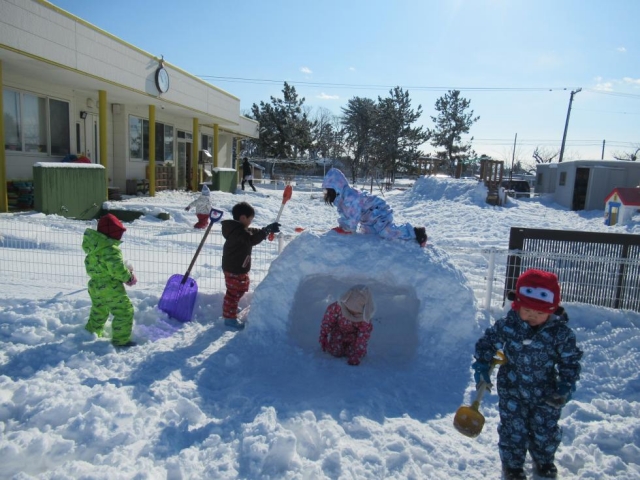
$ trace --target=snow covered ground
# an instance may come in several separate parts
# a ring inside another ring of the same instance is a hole
[[[421,177],[410,189],[385,193],[398,222],[426,225],[430,244],[423,250],[413,243],[391,242],[361,235],[342,236],[327,230],[336,225],[337,212],[323,203],[319,192],[296,191],[282,213],[283,232],[293,235],[296,227],[305,227],[272,264],[267,276],[243,302],[253,302],[247,328],[240,332],[226,330],[219,318],[224,291],[200,291],[194,321],[181,325],[156,309],[163,285],[139,283],[128,290],[136,311],[134,337],[141,345],[126,351],[116,351],[107,339],[97,339],[83,329],[91,305],[86,291],[4,275],[0,280],[0,478],[85,479],[382,479],[480,479],[501,477],[497,445],[497,396],[487,394],[481,407],[487,423],[477,440],[461,436],[451,425],[457,407],[469,403],[474,391],[470,367],[475,340],[501,312],[486,313],[472,294],[465,262],[454,262],[452,249],[507,246],[510,226],[640,233],[640,214],[627,226],[604,227],[602,212],[571,212],[544,198],[521,199],[499,208],[485,204],[482,188],[472,181]],[[579,304],[565,304],[584,354],[582,378],[573,399],[563,411],[564,436],[556,461],[562,478],[605,479],[640,479],[640,314]],[[378,307],[369,352],[360,366],[355,367],[321,352],[316,341],[324,308],[350,285],[369,282]],[[183,210],[194,194],[164,191],[154,198],[130,198],[116,205],[149,213],[127,227],[192,225],[195,216]],[[256,208],[256,227],[272,222],[281,204],[281,192],[259,187],[259,192],[213,193],[215,205],[228,212],[237,201],[247,200]],[[64,223],[56,217],[31,214],[29,222]],[[172,220],[159,225],[153,213],[170,212]],[[0,239],[2,255],[12,254]]]

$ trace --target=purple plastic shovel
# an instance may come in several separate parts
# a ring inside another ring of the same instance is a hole
[[[223,215],[222,210],[211,209],[209,216],[210,222],[190,264],[189,267],[184,275],[178,274],[172,275],[168,281],[158,304],[158,308],[176,320],[183,322],[191,321],[198,291],[198,287],[196,281],[188,276],[191,271],[201,250],[214,223],[220,221]]]

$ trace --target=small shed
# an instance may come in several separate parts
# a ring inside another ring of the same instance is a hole
[[[640,182],[640,162],[608,160],[577,160],[551,164],[537,164],[537,174],[536,193],[551,193],[555,202],[572,210],[601,210],[605,197],[615,187],[636,187]]]
[[[605,225],[625,224],[629,222],[635,213],[639,212],[640,206],[640,187],[633,188],[623,187],[615,187],[605,199]]]

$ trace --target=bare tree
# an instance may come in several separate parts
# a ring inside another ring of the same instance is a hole
[[[533,153],[533,157],[537,164],[546,163],[551,163],[559,154],[559,150],[555,151],[552,149],[537,146]]]
[[[335,136],[333,130],[334,116],[331,111],[323,107],[319,107],[315,112],[313,118],[314,126],[312,129],[312,137],[313,145],[310,149],[310,157],[315,159],[319,156],[324,157],[330,156],[334,141]],[[308,118],[312,118],[310,112]]]
[[[638,156],[638,152],[640,151],[640,147],[637,147],[633,153],[629,152],[615,152],[613,153],[613,157],[617,160],[632,161],[636,161]]]

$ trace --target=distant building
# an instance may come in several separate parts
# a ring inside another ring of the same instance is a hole
[[[605,225],[626,224],[631,220],[634,214],[638,213],[640,206],[640,187],[633,188],[617,187],[612,190],[605,200]]]
[[[238,168],[234,152],[241,138],[258,138],[258,122],[240,115],[240,99],[166,61],[159,55],[148,53],[77,17],[44,0],[0,1],[0,77],[2,84],[4,128],[0,130],[0,140],[4,146],[0,167],[5,170],[7,181],[32,179],[32,166],[39,162],[57,162],[69,155],[85,155],[92,162],[105,166],[110,186],[125,190],[128,179],[146,179],[151,156],[157,166],[171,166],[176,188],[195,187],[198,152],[205,149],[212,153],[212,166],[228,170]],[[6,187],[0,184],[0,195]]]
[[[572,210],[602,210],[605,198],[616,187],[634,187],[640,184],[640,162],[605,160],[577,160],[558,163],[537,164],[537,170],[535,192],[542,194],[552,194],[554,201]]]

